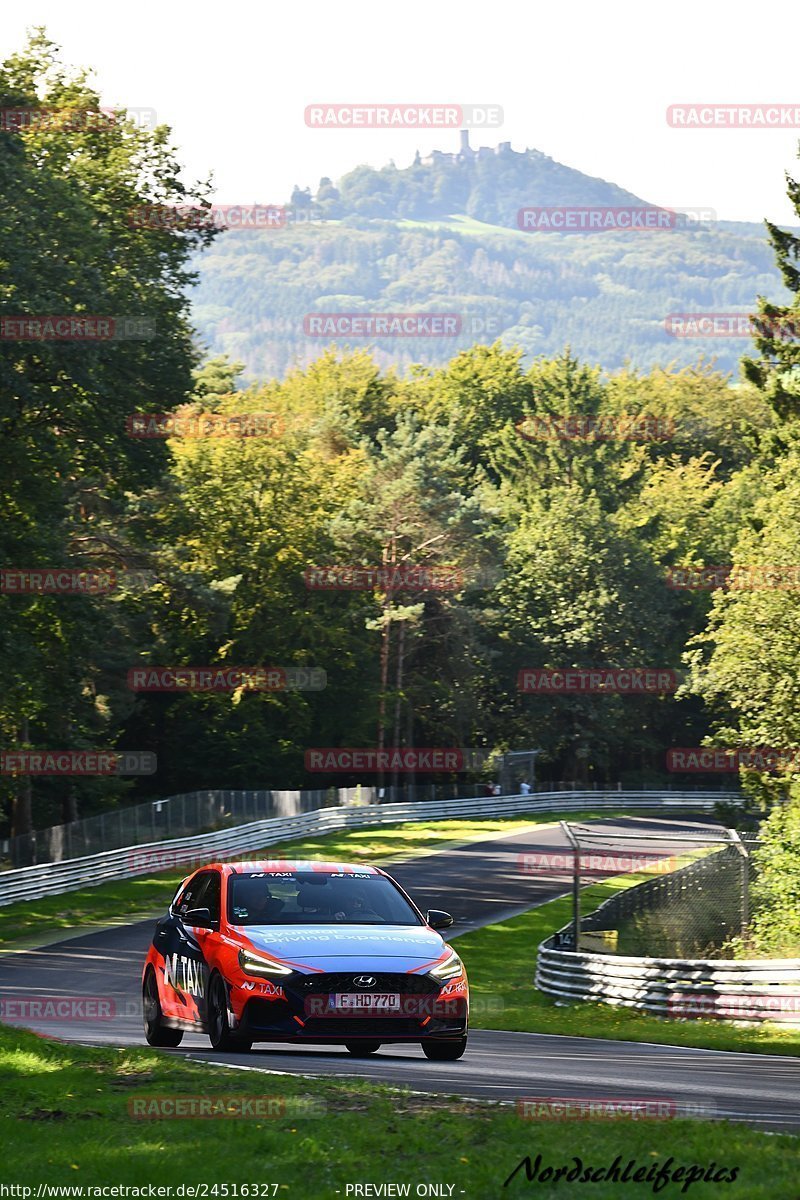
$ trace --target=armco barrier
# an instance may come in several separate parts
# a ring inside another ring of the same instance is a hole
[[[0,905],[72,891],[87,886],[163,871],[178,866],[235,856],[309,834],[320,834],[362,826],[433,820],[464,816],[493,816],[518,813],[567,813],[589,808],[598,810],[681,809],[709,810],[719,801],[741,800],[739,794],[715,792],[576,791],[518,796],[457,799],[447,801],[326,808],[290,816],[265,819],[240,826],[189,837],[112,850],[82,858],[21,868],[0,873]]]
[[[800,1027],[800,959],[728,960],[685,960],[662,958],[639,958],[555,950],[547,939],[539,948],[535,983],[539,989],[561,1000],[599,1002],[644,1010],[661,1016],[682,1017],[719,1017],[746,1021],[779,1020],[781,1025]]]

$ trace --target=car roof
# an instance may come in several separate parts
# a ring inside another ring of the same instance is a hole
[[[253,860],[230,863],[210,863],[203,869],[218,868],[228,874],[259,872],[281,872],[308,871],[326,874],[358,874],[381,875],[385,873],[379,869],[370,865],[325,861],[305,860],[269,859],[267,860]]]

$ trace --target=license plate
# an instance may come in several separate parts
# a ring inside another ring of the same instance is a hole
[[[396,993],[346,993],[333,995],[333,1008],[349,1011],[357,1011],[366,1009],[392,1012],[400,1010],[400,995]]]

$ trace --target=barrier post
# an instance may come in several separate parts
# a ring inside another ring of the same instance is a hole
[[[750,918],[749,903],[750,870],[749,851],[735,829],[727,829],[731,840],[740,854],[741,862],[741,936],[746,936]]]
[[[577,953],[580,948],[580,844],[566,821],[560,821],[559,825],[572,846],[574,863],[573,870],[573,948]]]

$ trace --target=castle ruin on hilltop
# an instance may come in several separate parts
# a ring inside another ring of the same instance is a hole
[[[446,163],[463,163],[505,154],[516,154],[520,156],[537,157],[545,157],[540,151],[528,148],[523,152],[512,151],[511,141],[504,141],[493,147],[482,146],[474,150],[469,143],[469,130],[463,128],[460,132],[460,148],[458,152],[453,153],[434,150],[423,158],[417,149],[413,165],[423,165],[428,166]]]

